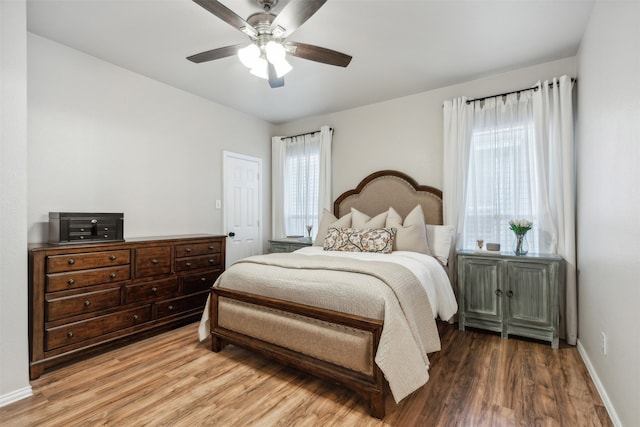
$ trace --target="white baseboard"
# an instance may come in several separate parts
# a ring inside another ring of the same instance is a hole
[[[612,403],[609,398],[607,393],[594,368],[584,348],[579,339],[577,342],[577,348],[590,375],[602,400],[614,426],[619,427],[623,426]]]
[[[33,395],[32,388],[29,384],[29,386],[0,396],[0,407],[2,407],[22,399],[29,397]]]

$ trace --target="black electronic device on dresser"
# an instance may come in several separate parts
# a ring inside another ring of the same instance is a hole
[[[124,213],[85,213],[63,212],[49,212],[49,243],[61,244],[90,242],[97,241],[109,242],[110,241],[124,241],[123,234]]]

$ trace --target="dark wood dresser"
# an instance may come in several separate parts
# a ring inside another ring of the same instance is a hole
[[[29,281],[30,379],[36,379],[48,368],[101,350],[174,328],[200,319],[211,286],[225,268],[225,236],[211,235],[193,235],[135,239],[122,242],[63,245],[42,244],[29,246]]]

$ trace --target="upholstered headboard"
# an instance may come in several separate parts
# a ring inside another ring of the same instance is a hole
[[[342,194],[334,201],[334,215],[341,217],[350,212],[352,207],[368,215],[373,216],[387,210],[392,206],[403,218],[418,204],[422,205],[426,223],[439,225],[443,224],[442,197],[442,192],[434,187],[419,184],[409,176],[401,172],[392,170],[382,170],[371,174],[362,180],[357,187]]]

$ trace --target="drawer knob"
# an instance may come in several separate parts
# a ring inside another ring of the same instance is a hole
[[[72,258],[68,260],[68,264],[71,265],[75,264],[75,260]]]
[[[105,226],[104,231],[108,231],[109,229],[110,228],[106,227]]]
[[[210,259],[209,258],[209,263],[213,264],[215,261],[216,260]]]
[[[136,314],[134,314],[133,319],[135,321],[139,320],[139,316]]]
[[[171,305],[169,305],[168,308],[169,311],[172,311],[174,307]]]
[[[215,246],[211,245],[207,247],[209,248],[208,249],[212,250],[215,248],[213,247]]]
[[[188,262],[184,264],[187,266],[185,267],[189,267],[192,265],[190,264],[192,263]]]
[[[92,304],[91,303],[89,300],[85,300],[84,302],[84,306],[87,307],[88,307]]]
[[[76,282],[75,281],[74,279],[70,279],[67,281],[68,285],[72,285]]]
[[[91,222],[93,224],[97,224],[98,220],[97,222],[97,219],[92,219]]]
[[[157,288],[155,287],[154,287],[151,289],[153,293],[156,293],[157,292]]]
[[[115,273],[111,273],[110,275],[110,279],[111,278],[113,279],[117,277],[117,274]]]
[[[500,296],[502,295],[502,291],[499,289],[498,288],[495,292],[496,296]]]
[[[86,230],[84,228],[80,228],[80,231],[83,232]]]
[[[115,261],[117,257],[114,255],[112,255],[108,258],[113,261],[114,259]]]
[[[110,235],[106,234],[105,233],[104,238],[108,238],[109,236]]]
[[[191,252],[191,248],[187,248],[186,247],[185,252],[190,253]]]
[[[159,261],[156,259],[152,259],[151,263],[152,261],[152,265],[153,263],[154,265],[158,264]]]
[[[84,238],[84,236],[80,236],[80,239],[83,240]]]
[[[74,336],[73,332],[68,332],[67,335],[68,338],[72,338]]]
[[[201,277],[201,279],[200,280],[204,282],[205,281],[207,280],[206,277]]]
[[[514,291],[510,290],[509,291],[508,290],[506,294],[507,296],[508,297],[512,297],[514,293],[512,292]]]

